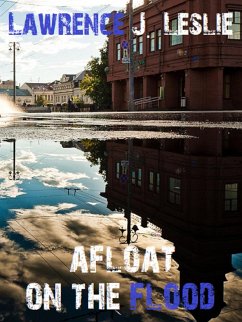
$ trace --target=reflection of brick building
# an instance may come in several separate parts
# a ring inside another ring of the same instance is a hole
[[[234,225],[233,235],[240,227],[235,224],[242,224],[242,218],[240,214],[242,205],[241,193],[242,177],[242,149],[240,144],[236,144],[242,139],[241,133],[235,130],[223,131],[216,129],[210,129],[206,131],[201,131],[191,128],[189,133],[201,137],[194,139],[167,140],[156,140],[152,143],[146,140],[134,142],[132,167],[131,171],[132,193],[132,212],[141,212],[142,216],[152,213],[153,218],[159,220],[161,210],[163,220],[181,227],[184,220],[202,235],[203,225],[211,227],[211,234],[213,234],[212,226],[217,225],[216,231],[223,233],[229,225]],[[126,184],[119,178],[125,171],[121,161],[127,159],[127,144],[119,142],[107,143],[108,163],[107,190],[112,200],[119,199],[119,205],[122,198],[125,206],[127,190]]]
[[[240,109],[242,104],[242,97],[240,87],[242,80],[242,9],[241,0],[217,0],[211,1],[191,0],[177,1],[179,0],[163,1],[159,0],[149,1],[143,0],[145,4],[134,11],[134,26],[139,27],[140,11],[146,11],[146,33],[134,39],[135,91],[135,98],[154,97],[162,96],[157,108],[161,110],[177,109],[181,108],[181,97],[186,97],[186,107],[191,110],[210,109]],[[165,36],[163,32],[162,15],[164,11],[170,14],[170,28],[174,29],[177,23],[177,16],[178,12],[199,13],[208,13],[210,29],[215,29],[215,18],[217,13],[233,11],[234,15],[233,26],[234,36],[206,36],[202,35],[196,36]],[[128,39],[128,18],[127,15],[124,19],[124,36],[109,36],[109,68],[108,79],[112,84],[113,106],[115,110],[127,110],[128,94],[128,73],[127,64],[122,64],[122,51],[121,44],[124,39]]]
[[[200,137],[195,139],[170,140],[166,139],[153,141],[139,140],[134,141],[129,166],[125,168],[125,163],[121,161],[128,158],[128,146],[126,141],[107,142],[108,165],[106,195],[110,209],[127,209],[128,194],[130,194],[129,206],[131,211],[141,217],[144,225],[147,219],[162,228],[163,236],[175,243],[176,250],[174,256],[179,265],[180,277],[180,284],[191,283],[209,282],[213,284],[216,292],[215,305],[211,311],[202,311],[190,312],[195,316],[197,321],[205,322],[218,315],[223,307],[223,284],[226,273],[232,270],[231,263],[231,253],[242,253],[242,219],[241,214],[242,200],[241,196],[242,176],[242,149],[240,144],[235,144],[242,140],[241,133],[235,130],[208,129],[210,130],[188,129],[188,133]],[[131,189],[128,189],[128,180],[123,180],[123,173],[130,175]]]

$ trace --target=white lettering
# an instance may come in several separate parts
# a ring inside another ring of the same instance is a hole
[[[71,269],[70,267],[70,272],[74,272],[76,271],[78,267],[80,267],[82,271],[82,273],[87,273],[88,271],[88,269],[85,255],[84,248],[83,246],[77,246],[75,248],[72,260]]]
[[[42,290],[40,285],[36,283],[31,283],[27,286],[26,293],[26,297],[27,307],[31,310],[38,310],[41,308],[42,304]],[[35,296],[32,295],[35,290]],[[34,304],[33,299],[35,297],[35,302]]]
[[[55,306],[57,311],[61,311],[61,285],[60,283],[56,283],[55,286],[55,297],[53,292],[47,283],[45,283],[44,290],[44,310],[49,310],[50,308],[50,299],[52,303]]]
[[[184,21],[184,19],[188,19],[189,18],[189,14],[187,13],[179,13],[178,16],[178,34],[181,35],[189,35],[189,31],[188,29],[184,30],[184,27],[188,27],[188,21]]]
[[[147,272],[150,266],[152,267],[154,273],[159,273],[159,266],[156,253],[155,247],[147,247],[146,250],[144,258],[144,262],[143,263],[141,272]]]

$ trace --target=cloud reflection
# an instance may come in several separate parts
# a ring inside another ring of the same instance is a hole
[[[20,172],[20,180],[15,181],[10,179],[9,172],[13,170],[13,160],[5,160],[1,161],[0,168],[0,176],[3,180],[0,184],[0,198],[15,198],[21,195],[25,194],[24,190],[21,186],[24,180],[31,180],[36,179],[40,181],[45,187],[62,188],[67,188],[75,186],[76,188],[83,189],[88,189],[85,185],[79,182],[75,182],[78,180],[89,178],[87,174],[83,173],[79,173],[72,172],[62,171],[54,167],[46,167],[39,169],[34,168],[33,165],[37,163],[37,158],[35,154],[31,152],[27,151],[21,150],[17,158],[16,171]],[[69,155],[68,160],[77,161],[83,160],[84,157],[75,156],[71,157]]]
[[[129,316],[133,314],[134,321],[161,321],[162,319],[172,321],[188,321],[193,321],[191,315],[182,309],[171,312],[164,308],[156,317],[152,312],[146,311],[143,303],[139,305],[137,311],[133,313],[129,310],[129,286],[132,281],[150,282],[154,288],[154,297],[157,303],[163,303],[162,288],[169,281],[178,282],[179,275],[176,262],[172,261],[172,270],[168,273],[164,273],[164,258],[161,252],[161,246],[167,244],[167,240],[160,238],[153,238],[151,234],[153,230],[149,228],[141,228],[138,245],[141,250],[148,246],[155,246],[158,252],[160,269],[160,274],[153,274],[153,272],[129,274],[123,269],[123,249],[127,246],[119,243],[119,227],[125,225],[126,221],[122,214],[113,214],[108,216],[89,214],[84,214],[74,210],[75,204],[62,203],[55,206],[45,205],[39,205],[31,209],[14,209],[16,219],[9,221],[9,229],[20,234],[38,245],[38,249],[30,249],[19,246],[5,238],[0,249],[0,270],[4,266],[9,269],[0,286],[2,291],[1,298],[3,303],[7,302],[17,286],[18,294],[14,300],[14,306],[18,308],[19,321],[21,321],[25,310],[24,297],[25,288],[14,285],[16,281],[21,279],[22,286],[35,281],[40,284],[47,283],[51,285],[57,281],[62,283],[63,288],[68,288],[73,283],[90,283],[111,282],[120,283],[120,300],[122,304],[121,313]],[[96,274],[83,274],[79,271],[70,274],[70,267],[74,246],[83,245],[87,252],[87,260],[90,245],[101,245],[112,246],[113,252],[113,264],[122,266],[122,273],[113,273],[107,272],[105,263],[99,263]],[[56,317],[51,320],[47,318],[45,321],[59,321],[62,317],[56,313]],[[8,283],[7,295],[3,290],[4,283]],[[25,312],[23,321],[29,321],[28,312]],[[133,223],[139,224],[138,217],[132,217]],[[36,316],[41,319],[43,311],[38,311]],[[58,214],[64,210],[66,214]],[[5,255],[11,251],[11,256]]]

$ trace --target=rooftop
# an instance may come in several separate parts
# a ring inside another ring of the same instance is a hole
[[[28,90],[25,90],[17,88],[16,91],[16,96],[30,96],[30,97],[32,96]],[[13,96],[13,89],[4,89],[0,88],[0,95],[4,95],[5,94],[9,96]]]

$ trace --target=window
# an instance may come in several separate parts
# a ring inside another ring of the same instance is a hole
[[[156,192],[159,193],[160,191],[160,175],[158,172],[156,175]]]
[[[151,171],[149,173],[149,191],[154,191],[154,173],[155,172]]]
[[[137,38],[134,38],[133,41],[133,51],[134,53],[137,52]]]
[[[138,47],[139,53],[139,54],[143,54],[143,36],[139,36],[138,39],[138,43],[139,47],[138,45],[139,49]]]
[[[238,209],[238,183],[234,183],[232,184],[225,184],[225,202],[224,207],[225,205],[225,211],[231,212],[232,211],[237,211]]]
[[[171,35],[170,42],[171,46],[176,46],[174,45],[182,44],[183,42],[183,37],[180,35]],[[176,18],[171,21],[171,30],[173,31],[177,31],[178,29],[178,19]]]
[[[149,176],[148,180],[149,184],[148,186],[148,190],[153,192],[158,193],[160,192],[160,174],[158,173],[153,172],[155,171],[149,171]]]
[[[230,99],[231,97],[231,78],[230,74],[225,74],[224,77],[224,98],[226,99]]]
[[[116,164],[116,178],[119,179],[120,177],[120,164],[118,161]]]
[[[138,177],[137,184],[140,188],[141,187],[142,181],[142,170],[140,167],[138,170]]]
[[[138,170],[132,170],[131,175],[131,182],[132,184],[137,186],[140,187],[141,187],[142,183],[142,169],[139,168]]]
[[[116,57],[117,61],[120,61],[121,59],[121,45],[122,44],[118,43],[116,45]]]
[[[177,205],[180,205],[181,203],[181,180],[176,178],[170,177],[169,180],[169,196],[168,198],[170,203]]]
[[[135,171],[132,171],[131,180],[132,184],[134,184],[135,186],[136,182],[136,175]]]
[[[155,50],[155,32],[151,32],[149,36],[151,37],[149,37],[150,39],[150,52],[154,52]]]
[[[228,35],[228,39],[234,39],[238,40],[242,39],[242,33],[241,35],[242,29],[242,12],[238,11],[233,11],[233,18],[232,27],[233,35],[229,36]]]
[[[161,50],[162,46],[162,34],[161,29],[160,29],[156,31],[157,37],[157,50]]]

